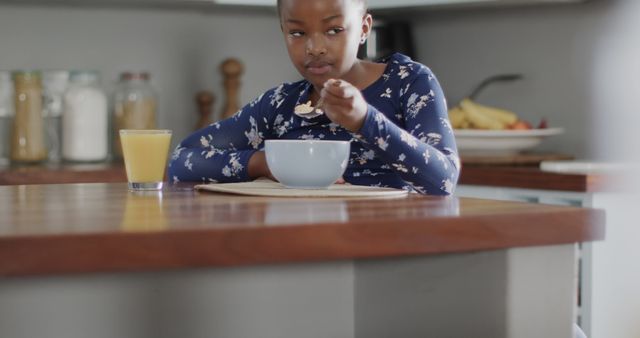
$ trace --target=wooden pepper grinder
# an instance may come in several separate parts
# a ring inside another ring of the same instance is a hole
[[[222,73],[224,78],[223,83],[226,96],[225,99],[224,109],[221,117],[222,119],[227,118],[236,113],[239,109],[238,97],[240,84],[240,77],[243,72],[243,66],[241,62],[234,58],[228,58],[220,66],[220,70]]]
[[[212,109],[215,99],[214,93],[205,90],[197,93],[195,97],[199,115],[200,117],[195,127],[196,131],[207,126],[212,123]]]

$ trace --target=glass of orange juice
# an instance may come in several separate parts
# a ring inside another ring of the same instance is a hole
[[[132,130],[124,129],[119,131],[128,182],[129,189],[134,191],[145,190],[161,190],[163,185],[163,181],[169,150],[172,130]]]

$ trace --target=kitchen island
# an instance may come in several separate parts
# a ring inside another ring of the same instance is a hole
[[[404,198],[382,199],[243,197],[194,191],[190,185],[172,186],[159,193],[128,193],[125,183],[26,185],[0,187],[0,337],[305,337],[468,337],[570,337],[576,309],[577,243],[604,239],[604,214],[601,210],[466,198],[410,196]]]

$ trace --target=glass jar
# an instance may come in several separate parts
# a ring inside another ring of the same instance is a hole
[[[62,157],[64,161],[79,162],[96,162],[106,160],[108,155],[108,116],[106,95],[99,85],[99,74],[94,71],[73,71],[70,75],[69,85],[64,95],[64,108],[62,116]]]
[[[26,164],[43,162],[46,158],[47,154],[44,138],[44,130],[42,114],[42,93],[41,76],[39,72],[21,71],[13,72],[14,90],[14,103],[15,113],[13,124],[11,142],[11,161],[17,163],[22,163]]]
[[[119,129],[156,129],[157,101],[157,97],[155,91],[149,81],[150,77],[148,73],[144,72],[140,73],[126,72],[121,74],[120,79],[115,90],[114,97],[114,126],[113,130],[114,146],[114,155],[119,158],[123,157],[119,134]]]
[[[0,166],[7,166],[9,163],[9,152],[10,148],[9,146],[10,140],[11,124],[14,113],[13,92],[13,85],[10,72],[6,71],[0,71]]]
[[[43,114],[45,130],[45,134],[48,147],[48,161],[55,163],[60,162],[61,158],[61,142],[63,103],[63,96],[68,85],[70,73],[67,71],[46,71],[42,73],[43,91]]]

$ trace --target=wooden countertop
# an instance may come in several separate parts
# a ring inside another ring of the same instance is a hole
[[[259,264],[452,253],[526,246],[538,246],[599,240],[604,238],[604,212],[600,210],[475,199],[413,196],[391,199],[330,199],[245,197],[194,191],[190,186],[171,186],[161,193],[139,194],[128,192],[125,183],[101,184],[22,185],[0,187],[0,276],[127,271]]]
[[[463,165],[461,176],[459,184],[492,186],[565,191],[586,192],[600,191],[604,189],[604,176],[598,175],[556,173],[542,171],[536,167],[516,166],[473,166]],[[105,163],[104,164],[62,165],[8,168],[0,169],[0,185],[69,183],[126,182],[126,174],[122,163]]]
[[[463,166],[458,184],[503,187],[549,190],[581,192],[592,192],[601,191],[606,189],[604,176],[595,174],[580,174],[560,173],[543,171],[536,167],[500,166]]]
[[[126,182],[126,172],[122,163],[97,163],[93,164],[56,164],[10,167],[0,168],[0,185],[41,184],[68,183]]]

